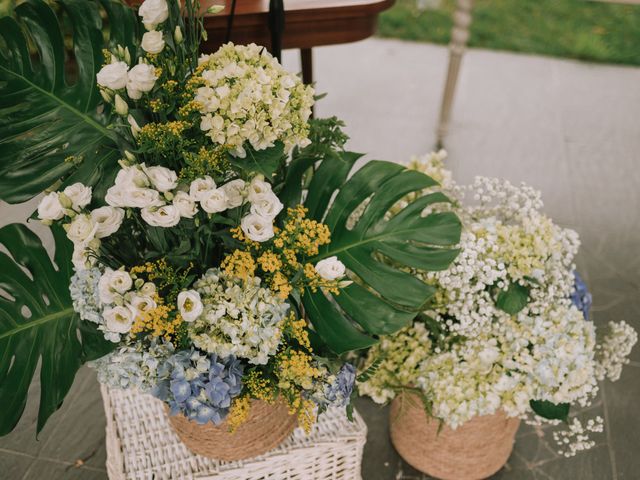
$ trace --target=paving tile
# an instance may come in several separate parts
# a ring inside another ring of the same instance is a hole
[[[107,480],[108,478],[105,470],[92,469],[81,467],[77,467],[72,464],[67,464],[45,460],[37,460],[24,475],[21,480]]]

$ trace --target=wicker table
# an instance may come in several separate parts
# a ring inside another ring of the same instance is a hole
[[[107,470],[110,480],[185,479],[214,480],[287,480],[348,480],[361,479],[360,468],[363,449],[366,439],[366,426],[360,416],[354,412],[354,421],[350,423],[344,414],[344,409],[330,410],[322,416],[309,436],[299,428],[280,446],[264,455],[248,460],[233,462],[223,462],[192,454],[179,440],[170,427],[161,403],[152,397],[129,390],[109,389],[103,386],[102,391],[106,417]]]

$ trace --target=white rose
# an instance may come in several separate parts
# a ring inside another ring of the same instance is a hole
[[[159,166],[146,167],[146,165],[142,164],[142,169],[151,182],[154,188],[161,192],[166,192],[174,189],[177,185],[177,174],[173,171],[165,167]]]
[[[208,213],[216,213],[221,212],[226,210],[228,206],[228,199],[225,192],[222,188],[217,188],[206,193],[201,200],[200,203],[203,210]]]
[[[216,185],[213,179],[209,176],[205,176],[204,178],[200,178],[196,179],[191,183],[189,191],[189,195],[196,201],[201,201],[207,193],[216,188]]]
[[[159,192],[155,190],[147,188],[135,188],[130,190],[126,189],[122,190],[122,196],[124,204],[122,206],[128,207],[143,208],[158,207],[165,203],[161,200]],[[110,205],[112,204],[108,201]]]
[[[160,31],[149,31],[144,33],[141,41],[141,46],[144,51],[151,54],[159,54],[163,50],[165,46],[165,42],[163,38],[163,33]]]
[[[251,212],[269,219],[274,219],[283,208],[283,205],[275,194],[271,192],[265,194],[261,194],[259,198],[252,202],[251,208]]]
[[[180,292],[177,298],[177,305],[183,320],[187,322],[192,322],[197,319],[197,317],[201,315],[203,311],[203,306],[200,295],[196,290],[189,290]]]
[[[106,203],[110,206],[115,207],[125,207],[126,205],[124,194],[126,190],[123,186],[115,185],[108,189],[105,198]]]
[[[139,8],[138,13],[147,29],[151,30],[157,25],[167,20],[169,13],[168,6],[166,0],[145,0]]]
[[[133,282],[128,272],[121,270],[113,270],[108,268],[100,278],[98,284],[99,300],[104,304],[112,304],[120,294],[122,295],[132,288]]]
[[[88,214],[82,214],[76,216],[70,224],[63,225],[65,230],[66,230],[67,236],[72,242],[77,243],[88,242],[94,238],[97,228],[97,223],[96,225]]]
[[[136,311],[136,313],[141,312],[147,312],[157,307],[157,303],[149,296],[134,295],[130,301],[130,307]]]
[[[245,235],[251,240],[258,242],[263,242],[272,238],[274,234],[272,221],[259,215],[257,215],[252,213],[241,219],[241,228]]]
[[[73,210],[80,211],[84,207],[90,203],[92,195],[92,191],[91,187],[84,186],[83,184],[78,182],[67,187],[62,192],[71,200]]]
[[[133,311],[129,308],[122,306],[117,306],[112,308],[106,309],[103,313],[106,328],[110,331],[123,334],[129,332],[133,323],[135,316]]]
[[[345,265],[335,256],[330,257],[320,261],[316,264],[315,269],[319,276],[324,279],[328,281],[332,281],[340,278],[345,275]]]
[[[142,218],[150,225],[156,227],[168,228],[177,225],[181,219],[180,212],[176,206],[172,205],[165,205],[158,208],[150,207],[152,208],[142,208],[141,213]]]
[[[120,208],[109,206],[105,206],[94,210],[90,214],[92,219],[97,226],[95,234],[96,238],[102,238],[110,236],[118,230],[124,218],[124,211]]]
[[[270,184],[268,182],[264,181],[264,177],[262,175],[258,175],[251,180],[248,191],[248,199],[252,204],[260,199],[265,195],[272,193],[272,189]]]
[[[127,83],[127,78],[128,66],[123,60],[103,66],[102,68],[97,74],[97,83],[102,86],[114,90],[118,90],[124,88]]]
[[[245,201],[244,188],[245,190],[245,182],[241,179],[237,179],[232,181],[231,181],[221,187],[223,190],[227,198],[227,208],[233,208],[241,206]]]
[[[154,283],[152,282],[146,282],[140,289],[140,293],[145,296],[153,296],[156,292],[156,287]]]
[[[177,208],[179,212],[181,217],[188,218],[192,218],[197,212],[197,207],[195,202],[188,193],[181,191],[176,193],[173,199],[173,205]]]
[[[152,90],[157,79],[155,72],[155,67],[151,65],[143,63],[140,63],[135,66],[129,71],[127,85],[127,91],[131,97],[131,91],[132,90],[139,92],[148,92]],[[136,99],[140,97],[134,97],[131,98]],[[144,35],[148,35],[150,32]]]
[[[60,202],[58,192],[51,192],[42,198],[38,206],[38,217],[42,220],[52,221],[55,220],[60,220],[64,215],[64,209]]]

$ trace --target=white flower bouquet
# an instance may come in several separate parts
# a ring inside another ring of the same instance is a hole
[[[589,319],[590,295],[575,269],[574,260],[580,243],[576,232],[558,226],[542,213],[540,193],[525,185],[517,186],[498,179],[478,178],[469,186],[456,185],[443,165],[444,151],[412,160],[410,167],[428,173],[440,181],[455,201],[453,208],[463,221],[460,254],[448,268],[418,275],[436,290],[433,303],[417,317],[413,325],[383,340],[368,352],[369,363],[376,363],[378,370],[359,386],[360,392],[371,396],[376,402],[385,403],[407,388],[423,397],[432,416],[454,429],[479,416],[490,415],[502,410],[508,416],[536,421],[569,422],[569,430],[555,433],[562,453],[568,456],[594,445],[587,431],[602,431],[602,419],[589,420],[584,426],[577,418],[568,419],[570,405],[589,406],[598,390],[598,381],[606,378],[616,380],[637,338],[636,332],[625,322],[612,322],[606,335],[598,342],[594,324]],[[404,200],[399,209],[424,197],[419,195]]]
[[[416,221],[409,206],[405,216],[388,221],[384,215],[402,196],[437,185],[429,176],[386,162],[372,162],[350,175],[359,155],[343,149],[347,139],[337,118],[309,121],[315,93],[260,46],[226,44],[210,55],[200,55],[199,44],[204,35],[200,6],[196,0],[145,0],[136,12],[117,1],[62,2],[62,12],[68,15],[78,64],[76,84],[56,77],[61,69],[43,57],[40,76],[23,67],[31,61],[25,46],[32,27],[48,31],[35,37],[59,58],[65,58],[55,13],[44,1],[34,0],[16,8],[16,18],[1,18],[0,34],[14,49],[4,62],[11,75],[0,76],[0,94],[13,113],[12,122],[0,122],[0,132],[6,138],[11,170],[2,170],[2,199],[17,202],[44,192],[35,216],[52,229],[57,247],[54,267],[37,238],[24,226],[13,225],[0,230],[0,242],[12,255],[0,257],[0,268],[14,273],[2,286],[11,296],[0,310],[0,338],[10,341],[5,359],[18,359],[0,370],[11,374],[0,388],[0,404],[11,398],[25,401],[34,358],[42,357],[41,425],[59,407],[81,363],[90,362],[101,382],[120,388],[136,388],[164,401],[172,414],[180,414],[198,424],[240,426],[250,415],[252,401],[284,402],[303,428],[310,429],[318,413],[331,405],[350,406],[356,369],[342,358],[348,352],[373,345],[381,334],[389,334],[408,324],[433,291],[401,268],[388,268],[375,254],[379,251],[409,267],[439,268],[439,262],[414,265],[406,252],[439,249],[453,259],[461,222],[452,212],[437,212]],[[12,430],[23,410],[10,408],[2,414],[2,434]],[[372,203],[356,226],[348,226],[350,215],[368,198]],[[34,119],[23,102],[25,88],[33,110],[44,109]],[[383,267],[391,283],[370,274]],[[111,27],[98,30],[104,17]],[[32,315],[20,315],[24,305]],[[32,126],[43,133],[34,138]]]

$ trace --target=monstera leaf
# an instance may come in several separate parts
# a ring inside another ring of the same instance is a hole
[[[68,184],[77,181],[93,185],[106,174],[115,169],[119,155],[114,133],[107,129],[108,112],[97,112],[100,97],[96,84],[96,74],[103,62],[102,50],[105,46],[98,1],[84,0],[60,0],[61,18],[42,0],[27,0],[15,9],[15,17],[0,18],[0,199],[12,203],[26,201],[66,177]],[[118,25],[113,30],[113,41],[132,49],[136,23],[135,15],[129,8],[113,0],[102,0],[102,4],[112,25]],[[65,49],[65,38],[61,25],[73,25],[73,54],[68,55]],[[30,51],[30,46],[37,47],[37,53]]]
[[[427,206],[448,201],[447,197],[437,191],[420,198],[389,219],[386,213],[405,195],[438,185],[435,181],[422,173],[408,170],[400,165],[381,161],[370,162],[346,180],[360,154],[333,150],[322,153],[323,159],[319,159],[312,153],[301,152],[293,159],[283,196],[290,205],[303,197],[310,216],[327,224],[332,233],[331,243],[322,249],[313,262],[336,255],[357,278],[353,284],[341,290],[340,295],[331,295],[321,292],[306,291],[303,300],[304,307],[316,332],[331,350],[340,353],[369,346],[375,343],[378,335],[390,334],[409,324],[433,294],[435,290],[397,265],[429,271],[445,269],[457,256],[458,250],[453,248],[459,241],[462,225],[453,212],[433,213],[424,217],[420,214]],[[304,198],[301,186],[312,168],[313,175]],[[354,225],[354,212],[366,202],[367,207]]]
[[[29,386],[39,363],[41,392],[37,428],[39,432],[51,414],[59,408],[74,379],[76,372],[84,361],[97,358],[107,353],[113,347],[92,324],[80,321],[73,309],[68,287],[72,272],[70,262],[71,254],[70,243],[60,229],[53,229],[56,248],[53,264],[38,237],[25,226],[20,224],[11,224],[0,229],[0,244],[9,254],[0,251],[0,406],[0,436],[9,433],[17,424],[25,408]]]

